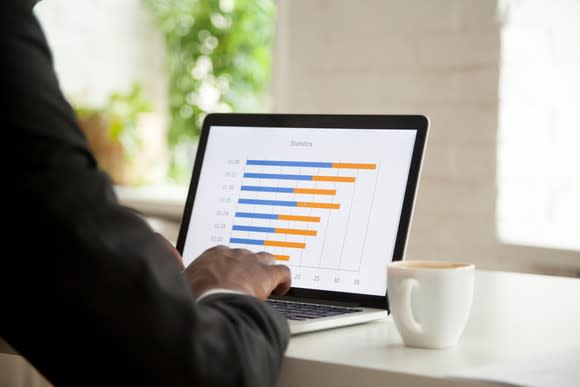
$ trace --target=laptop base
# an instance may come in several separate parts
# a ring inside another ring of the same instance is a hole
[[[290,331],[292,335],[296,335],[304,333],[323,330],[340,327],[349,326],[387,318],[389,313],[385,310],[366,308],[362,308],[361,312],[350,314],[319,318],[311,320],[295,321],[297,320],[289,320]]]

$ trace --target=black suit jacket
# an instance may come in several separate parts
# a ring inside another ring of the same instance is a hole
[[[286,321],[264,303],[250,296],[226,294],[209,296],[196,304],[170,251],[142,219],[132,211],[118,204],[109,177],[98,169],[73,112],[60,90],[52,65],[51,55],[40,27],[32,13],[32,1],[1,0],[0,29],[1,55],[0,82],[2,136],[3,198],[2,221],[10,230],[4,235],[0,269],[0,335],[54,384],[81,386],[270,386],[275,385],[289,334]]]

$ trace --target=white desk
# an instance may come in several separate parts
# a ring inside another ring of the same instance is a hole
[[[473,306],[469,322],[458,346],[447,350],[425,350],[404,347],[394,324],[390,317],[385,320],[351,327],[306,334],[292,338],[283,365],[279,386],[333,386],[406,386],[423,385],[436,386],[483,385],[487,384],[444,379],[448,374],[473,367],[522,358],[527,356],[572,348],[580,348],[580,279],[511,273],[477,271]]]
[[[292,338],[283,363],[279,387],[298,386],[334,387],[351,386],[427,386],[431,387],[456,386],[489,386],[490,384],[444,379],[447,374],[473,367],[569,348],[580,348],[580,279],[509,273],[477,271],[473,309],[466,329],[458,346],[447,350],[424,350],[404,347],[391,319],[362,325],[306,334]],[[0,339],[0,352],[8,350]]]

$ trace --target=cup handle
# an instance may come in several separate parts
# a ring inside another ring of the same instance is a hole
[[[403,302],[403,307],[400,314],[400,317],[404,325],[411,331],[416,334],[423,334],[423,329],[422,325],[418,323],[413,315],[412,308],[412,293],[414,288],[418,286],[418,281],[413,278],[408,278],[401,281],[401,286]]]

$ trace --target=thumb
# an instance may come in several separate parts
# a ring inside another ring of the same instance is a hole
[[[283,265],[276,264],[268,267],[272,273],[274,277],[275,284],[274,291],[276,294],[281,296],[286,294],[289,290],[291,286],[291,274],[290,270],[287,266]]]

